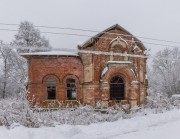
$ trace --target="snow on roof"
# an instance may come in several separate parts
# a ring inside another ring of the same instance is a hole
[[[108,61],[107,64],[131,64],[133,62],[127,61]]]
[[[38,52],[26,53],[22,53],[21,56],[79,56],[77,52],[67,51],[49,51],[45,52]]]

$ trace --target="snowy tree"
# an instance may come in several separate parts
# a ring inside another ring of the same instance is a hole
[[[9,74],[11,69],[11,65],[12,66],[9,58],[10,58],[11,49],[5,46],[8,46],[1,41],[0,44],[0,56],[2,61],[1,66],[2,64],[1,68],[2,66],[1,72],[2,76],[1,74],[1,85],[2,89],[1,87],[2,93],[2,98],[5,98],[5,96],[7,92],[7,82],[9,81],[7,81],[10,75]]]
[[[170,97],[174,94],[180,93],[180,48],[175,48],[171,49],[167,48],[163,50],[158,52],[155,57],[153,61],[153,68],[150,74],[150,78],[149,81],[150,87],[153,91],[157,93],[161,93],[162,95],[166,95],[169,97]]]
[[[23,48],[18,51],[22,52],[39,51],[42,51],[47,49],[50,48],[50,45],[48,40],[43,36],[41,36],[40,31],[36,28],[35,28],[33,24],[27,21],[23,21],[25,22],[21,22],[19,28],[18,32],[15,36],[15,41],[14,39],[13,44],[19,46]],[[33,49],[31,48],[39,48],[37,49]],[[25,49],[22,47],[26,47]]]
[[[25,84],[25,81],[27,77],[27,67],[24,59],[17,54],[17,52],[12,49],[9,45],[10,44],[6,44],[1,41],[0,42],[0,59],[1,63],[0,70],[0,92],[2,92],[2,98],[4,98],[9,96],[13,96],[20,92],[21,92],[22,88],[24,88]]]
[[[3,72],[1,73],[3,78],[0,79],[1,81],[0,88],[4,93],[7,92],[6,94],[12,96],[13,96],[21,92],[27,85],[27,64],[25,59],[21,57],[18,53],[28,52],[43,51],[48,50],[51,48],[49,42],[45,37],[40,35],[40,31],[39,30],[35,28],[33,24],[27,21],[23,21],[25,22],[21,22],[19,28],[18,32],[15,36],[15,40],[10,44],[5,44],[1,43],[1,58],[3,61],[3,68],[0,68]],[[19,47],[16,52],[13,48],[13,46],[17,46]],[[6,67],[7,63],[12,66],[10,67]],[[4,94],[3,96],[4,99]]]
[[[15,51],[12,50],[10,54],[11,58],[10,61],[11,59],[11,64],[13,65],[11,70],[11,75],[9,83],[12,85],[10,86],[9,87],[11,95],[18,95],[16,94],[23,92],[27,85],[27,64],[26,60],[22,57]]]

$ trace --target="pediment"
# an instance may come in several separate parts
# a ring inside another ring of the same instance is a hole
[[[92,47],[95,42],[96,41],[101,37],[108,32],[109,34],[111,31],[112,30],[119,30],[125,33],[126,34],[128,35],[126,36],[130,36],[134,39],[132,40],[139,42],[138,45],[141,49],[141,50],[145,50],[146,49],[139,39],[138,39],[133,35],[125,29],[119,25],[117,24],[116,24],[112,26],[101,32],[100,32],[96,35],[92,37],[84,43],[82,45],[78,45],[78,48],[81,49],[86,49],[86,47]],[[123,41],[122,37],[118,36],[118,38],[114,38],[118,40],[119,38],[119,41]],[[126,41],[125,43],[127,43]]]

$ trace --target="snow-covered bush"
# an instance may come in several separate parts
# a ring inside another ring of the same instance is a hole
[[[170,97],[171,104],[178,108],[180,108],[180,94],[175,94],[173,95],[172,95],[171,99]]]
[[[30,127],[39,127],[40,125],[38,123],[36,115],[35,116],[33,112],[30,108],[27,101],[26,100],[18,99],[4,99],[0,100],[0,120],[4,126],[8,127],[14,123],[18,123],[25,126]]]
[[[130,109],[128,113],[123,110],[128,107],[130,106],[123,105],[125,106],[118,105],[113,107],[103,108],[100,107],[98,108],[90,106],[83,106],[67,108],[47,109],[39,108],[41,107],[30,108],[27,100],[19,98],[20,99],[6,99],[0,100],[0,125],[4,125],[8,128],[13,128],[14,126],[21,125],[28,127],[33,127],[35,128],[43,126],[53,126],[62,124],[81,125],[87,125],[92,123],[105,122],[110,122],[115,121],[119,119],[125,119],[130,118],[141,115],[147,115],[150,113],[161,113],[171,109],[174,108],[172,104],[170,101],[164,98],[159,98],[159,100],[153,100],[148,98],[147,105],[144,105],[140,107],[134,107]]]
[[[166,95],[161,94],[163,93],[154,93],[153,90],[148,90],[148,94],[149,94],[147,97],[147,105],[146,103],[145,108],[147,108],[154,109],[154,113],[158,113],[173,109],[174,107],[172,104],[170,98]]]
[[[59,102],[61,107],[54,109],[45,109],[37,106],[32,108],[29,103],[26,99],[26,93],[22,93],[18,98],[10,99],[9,98],[5,99],[0,99],[0,125],[4,125],[8,128],[14,128],[15,126],[22,125],[28,127],[32,127],[37,128],[43,126],[53,126],[62,124],[81,125],[87,125],[92,123],[105,122],[110,122],[115,121],[119,119],[126,119],[141,115],[147,115],[150,113],[162,113],[177,107],[178,102],[174,99],[170,99],[167,97],[159,95],[154,98],[152,96],[148,96],[147,100],[147,104],[140,107],[134,107],[132,108],[128,105],[121,105],[118,103],[111,107],[104,107],[104,103],[100,102],[99,101],[95,107],[89,106],[88,105],[84,106],[81,103],[79,106],[73,107],[69,105],[65,106]]]
[[[128,114],[124,112],[120,105],[115,107],[103,108],[98,108],[90,106],[83,106],[81,105],[77,107],[68,108],[68,107],[53,109],[46,109],[38,107],[32,108],[30,108],[30,106],[24,96],[23,98],[9,99],[1,99],[0,102],[0,125],[3,125],[7,127],[7,128],[11,128],[19,124],[28,127],[52,126],[53,126],[61,124],[84,125],[90,124],[93,123],[109,121],[108,122],[119,120],[117,119],[121,118],[127,118]]]

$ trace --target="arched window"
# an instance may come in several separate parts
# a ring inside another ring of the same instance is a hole
[[[52,100],[56,99],[56,81],[54,77],[49,77],[46,81],[46,85],[47,95],[47,99]]]
[[[67,99],[68,100],[75,100],[76,98],[76,88],[75,79],[70,78],[66,80],[66,91],[67,95],[66,93]]]
[[[121,77],[117,76],[116,76],[112,78],[110,82],[110,99],[113,100],[123,100],[124,98],[124,85],[125,87],[123,79]]]

